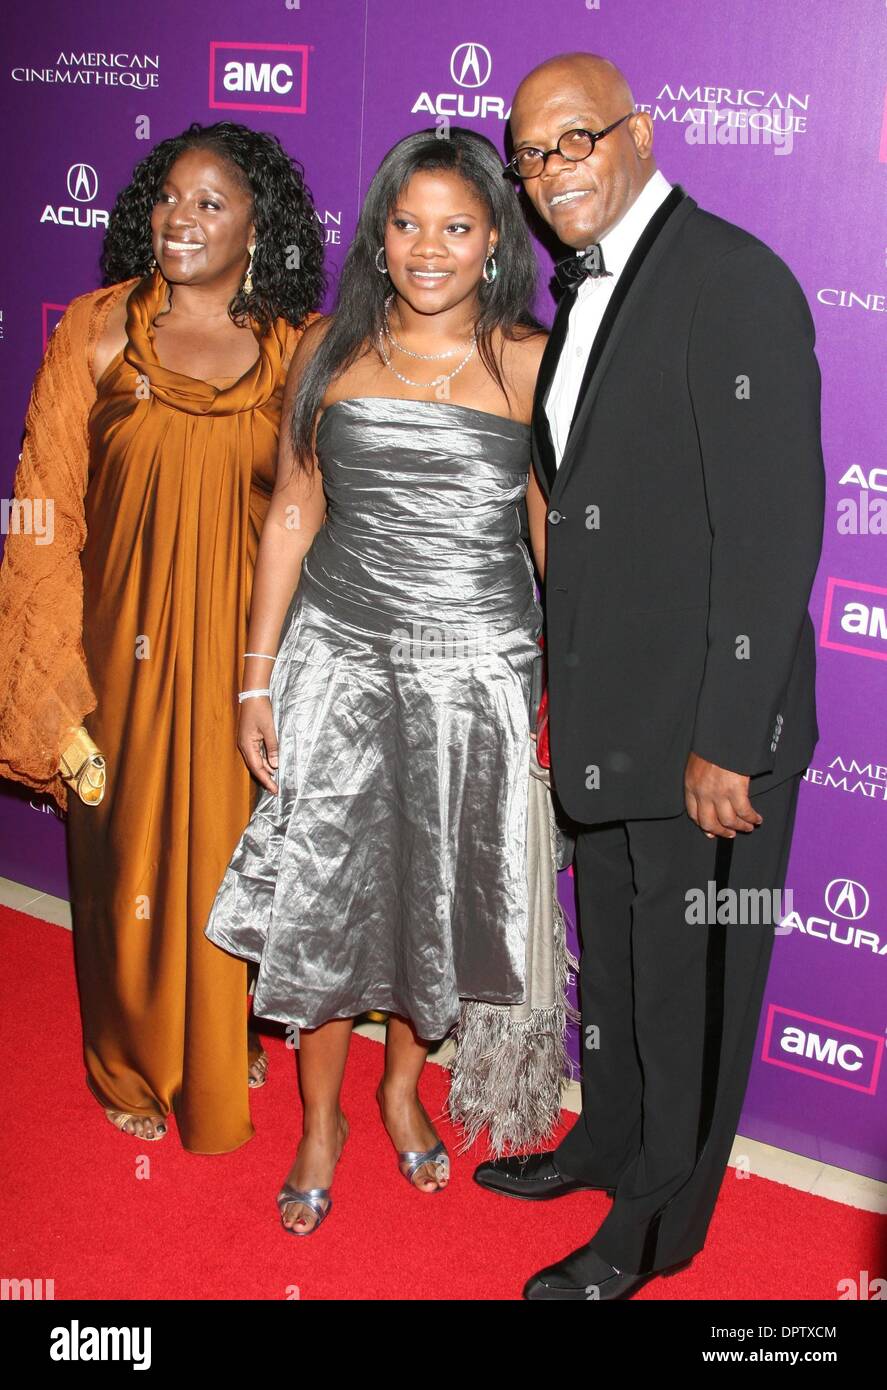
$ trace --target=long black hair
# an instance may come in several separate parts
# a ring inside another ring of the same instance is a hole
[[[454,171],[471,185],[487,208],[493,226],[498,231],[497,274],[491,283],[481,280],[478,290],[480,312],[475,327],[479,356],[508,400],[500,356],[493,349],[494,330],[513,340],[518,326],[541,331],[541,325],[530,310],[537,283],[537,263],[514,188],[503,176],[503,163],[493,143],[479,133],[452,125],[445,139],[433,128],[404,137],[384,157],[371,183],[342,270],[334,312],[324,338],[305,369],[294,402],[291,429],[295,461],[300,468],[310,471],[314,421],[329,383],[375,343],[382,328],[385,301],[390,293],[390,282],[374,264],[391,211],[409,180],[418,170]]]
[[[327,286],[323,266],[323,236],[301,164],[286,153],[277,137],[230,121],[204,126],[195,121],[182,134],[160,141],[135,168],[130,182],[117,197],[104,241],[101,263],[105,285],[149,273],[153,254],[150,221],[155,201],[172,165],[182,153],[193,148],[209,150],[226,160],[252,198],[256,245],[252,268],[252,290],[247,295],[241,287],[229,305],[229,317],[244,325],[248,314],[265,329],[280,315],[296,327],[319,305]],[[299,253],[292,269],[294,248]]]

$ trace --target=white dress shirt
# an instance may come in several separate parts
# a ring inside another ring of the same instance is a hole
[[[602,237],[600,243],[605,268],[611,275],[584,279],[579,286],[569,317],[566,336],[545,402],[545,408],[551,431],[557,466],[561,462],[588,357],[615,285],[650,218],[671,191],[671,185],[658,168],[618,223]]]

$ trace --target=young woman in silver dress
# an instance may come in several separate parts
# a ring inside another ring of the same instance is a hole
[[[423,1192],[439,1191],[448,1181],[448,1158],[416,1091],[429,1046],[457,1025],[461,998],[513,1003],[524,999],[527,919],[527,795],[533,673],[542,623],[529,555],[520,534],[519,504],[526,497],[531,543],[542,573],[545,505],[529,464],[533,386],[547,337],[530,313],[537,268],[518,203],[493,144],[474,132],[411,134],[388,153],[372,181],[343,270],[335,313],[308,328],[294,356],[286,390],[276,486],[260,544],[242,686],[239,749],[264,791],[226,871],[205,932],[216,944],[259,963],[253,1011],[297,1026],[304,1118],[301,1144],[278,1201],[285,1227],[298,1235],[314,1231],[330,1209],[333,1172],[348,1133],[339,1093],[354,1018],[373,1008],[390,1014],[379,1104],[403,1174]]]

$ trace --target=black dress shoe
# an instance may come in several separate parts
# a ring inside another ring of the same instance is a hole
[[[562,1176],[558,1171],[551,1151],[496,1159],[483,1163],[475,1170],[474,1179],[479,1185],[495,1192],[528,1200],[547,1200],[578,1191],[604,1191],[610,1196],[614,1196],[615,1188],[597,1186]]]
[[[631,1297],[636,1290],[655,1277],[672,1275],[692,1262],[688,1259],[663,1269],[640,1274],[618,1270],[596,1252],[589,1243],[573,1252],[562,1260],[541,1270],[528,1281],[523,1290],[524,1299],[533,1300],[610,1301]]]

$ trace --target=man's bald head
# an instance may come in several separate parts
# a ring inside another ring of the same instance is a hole
[[[537,210],[565,244],[580,249],[598,240],[620,221],[656,168],[652,153],[652,122],[646,113],[635,113],[599,142],[587,159],[572,162],[551,154],[541,175],[525,180],[526,191]],[[624,74],[609,60],[587,52],[558,55],[538,65],[521,82],[513,100],[510,123],[514,151],[530,145],[545,151],[554,148],[563,132],[576,128],[600,131],[634,111],[633,96]]]
[[[594,54],[580,52],[558,55],[544,61],[531,70],[519,85],[513,103],[512,115],[525,94],[532,102],[540,89],[545,90],[553,83],[557,85],[563,82],[580,81],[588,91],[594,94],[601,108],[613,113],[609,120],[615,120],[626,111],[634,109],[634,101],[627,79],[617,66],[608,59]]]

